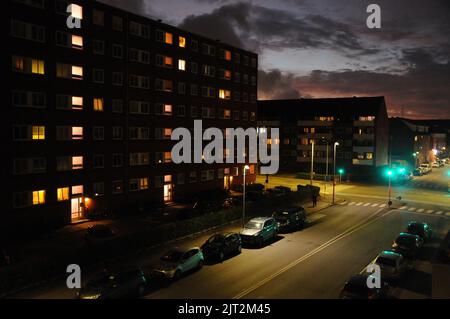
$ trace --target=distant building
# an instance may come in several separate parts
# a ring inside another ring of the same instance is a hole
[[[437,156],[442,158],[450,156],[450,149],[449,151],[450,143],[450,119],[444,119],[440,120],[409,120],[413,123],[420,125],[428,126],[431,139],[431,146],[433,150],[435,150]]]
[[[352,97],[348,98],[332,98],[258,101],[258,127],[280,127],[280,172],[310,172],[312,155],[312,145],[314,141],[314,157],[313,164],[315,173],[325,174],[327,170],[327,161],[329,175],[333,173],[333,146],[335,142],[339,143],[336,154],[336,168],[344,169],[346,177],[355,178],[362,178],[373,177],[380,168],[388,165],[388,120],[385,101],[384,97]]]
[[[412,169],[423,163],[431,162],[433,158],[431,134],[428,126],[419,124],[411,120],[396,117],[396,118],[389,118],[390,145],[391,159],[392,163],[407,166]]]

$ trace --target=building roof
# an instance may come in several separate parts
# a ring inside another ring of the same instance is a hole
[[[289,100],[262,100],[258,101],[258,115],[264,117],[275,117],[282,114],[287,114],[292,115],[294,111],[296,115],[325,116],[331,116],[340,114],[345,115],[354,115],[358,116],[377,115],[381,108],[386,108],[384,96],[377,96],[375,97],[358,97],[336,98],[293,99]]]

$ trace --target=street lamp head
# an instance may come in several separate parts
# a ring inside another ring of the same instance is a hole
[[[335,146],[339,146],[339,143],[337,142],[334,143]]]
[[[250,169],[249,165],[245,165],[244,168],[244,170],[249,170]]]

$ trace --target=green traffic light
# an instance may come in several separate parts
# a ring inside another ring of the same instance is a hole
[[[392,175],[392,171],[390,170],[387,172],[388,176],[391,176]]]
[[[344,170],[342,169],[340,169],[338,170],[339,174],[343,174],[344,172]]]

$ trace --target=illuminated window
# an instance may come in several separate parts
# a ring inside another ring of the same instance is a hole
[[[81,36],[73,35],[72,36],[72,46],[73,48],[82,49],[83,47],[83,38]]]
[[[19,72],[24,72],[25,70],[24,61],[25,59],[23,57],[13,56],[13,67],[14,71]]]
[[[105,111],[104,110],[104,99],[102,98],[94,98],[93,105],[93,107],[94,111],[101,112]]]
[[[44,204],[45,202],[45,197],[46,191],[44,190],[39,190],[37,191],[33,191],[32,196],[33,194],[33,205],[37,205]]]
[[[83,8],[80,6],[75,4],[71,4],[71,16],[77,19],[83,19]]]
[[[72,140],[83,140],[83,127],[72,127]]]
[[[172,134],[172,129],[170,128],[164,128],[164,139],[170,139]]]
[[[184,48],[186,47],[186,38],[182,36],[179,36],[179,47]]]
[[[373,158],[373,153],[369,152],[371,153],[366,153],[366,159],[368,160],[372,160]]]
[[[229,109],[225,109],[227,110],[224,110],[224,119],[230,119],[231,117],[231,111]]]
[[[231,71],[229,70],[225,70],[224,73],[224,78],[227,80],[231,80]]]
[[[44,67],[44,60],[32,59],[32,73],[37,74],[45,74]]]
[[[32,126],[32,139],[35,140],[45,140],[45,126]]]
[[[83,109],[83,97],[76,96],[72,96],[72,109],[81,110]]]
[[[186,67],[186,62],[185,60],[181,60],[181,58],[178,62],[178,69],[184,71],[185,71]]]
[[[164,152],[164,163],[170,163],[172,161],[171,152]]]
[[[69,200],[69,187],[62,187],[57,189],[57,201],[64,201]]]
[[[223,58],[228,61],[231,61],[231,51],[228,50],[224,50],[224,53]]]
[[[170,33],[166,32],[165,35],[164,42],[167,44],[173,44],[173,35]]]
[[[74,170],[83,169],[83,156],[73,156],[72,159],[72,169]]]
[[[311,128],[310,131],[310,133],[315,133],[315,128]]]
[[[167,67],[171,68],[173,65],[173,61],[172,57],[165,56],[164,59],[164,66]]]
[[[79,66],[72,66],[72,78],[75,79],[82,79],[83,77],[83,67]]]
[[[231,91],[229,90],[220,89],[219,92],[219,98],[222,99],[231,99]]]
[[[172,175],[165,175],[164,178],[164,182],[167,183],[171,183],[172,181]]]
[[[359,121],[373,121],[375,120],[375,116],[360,116],[359,119]]]

